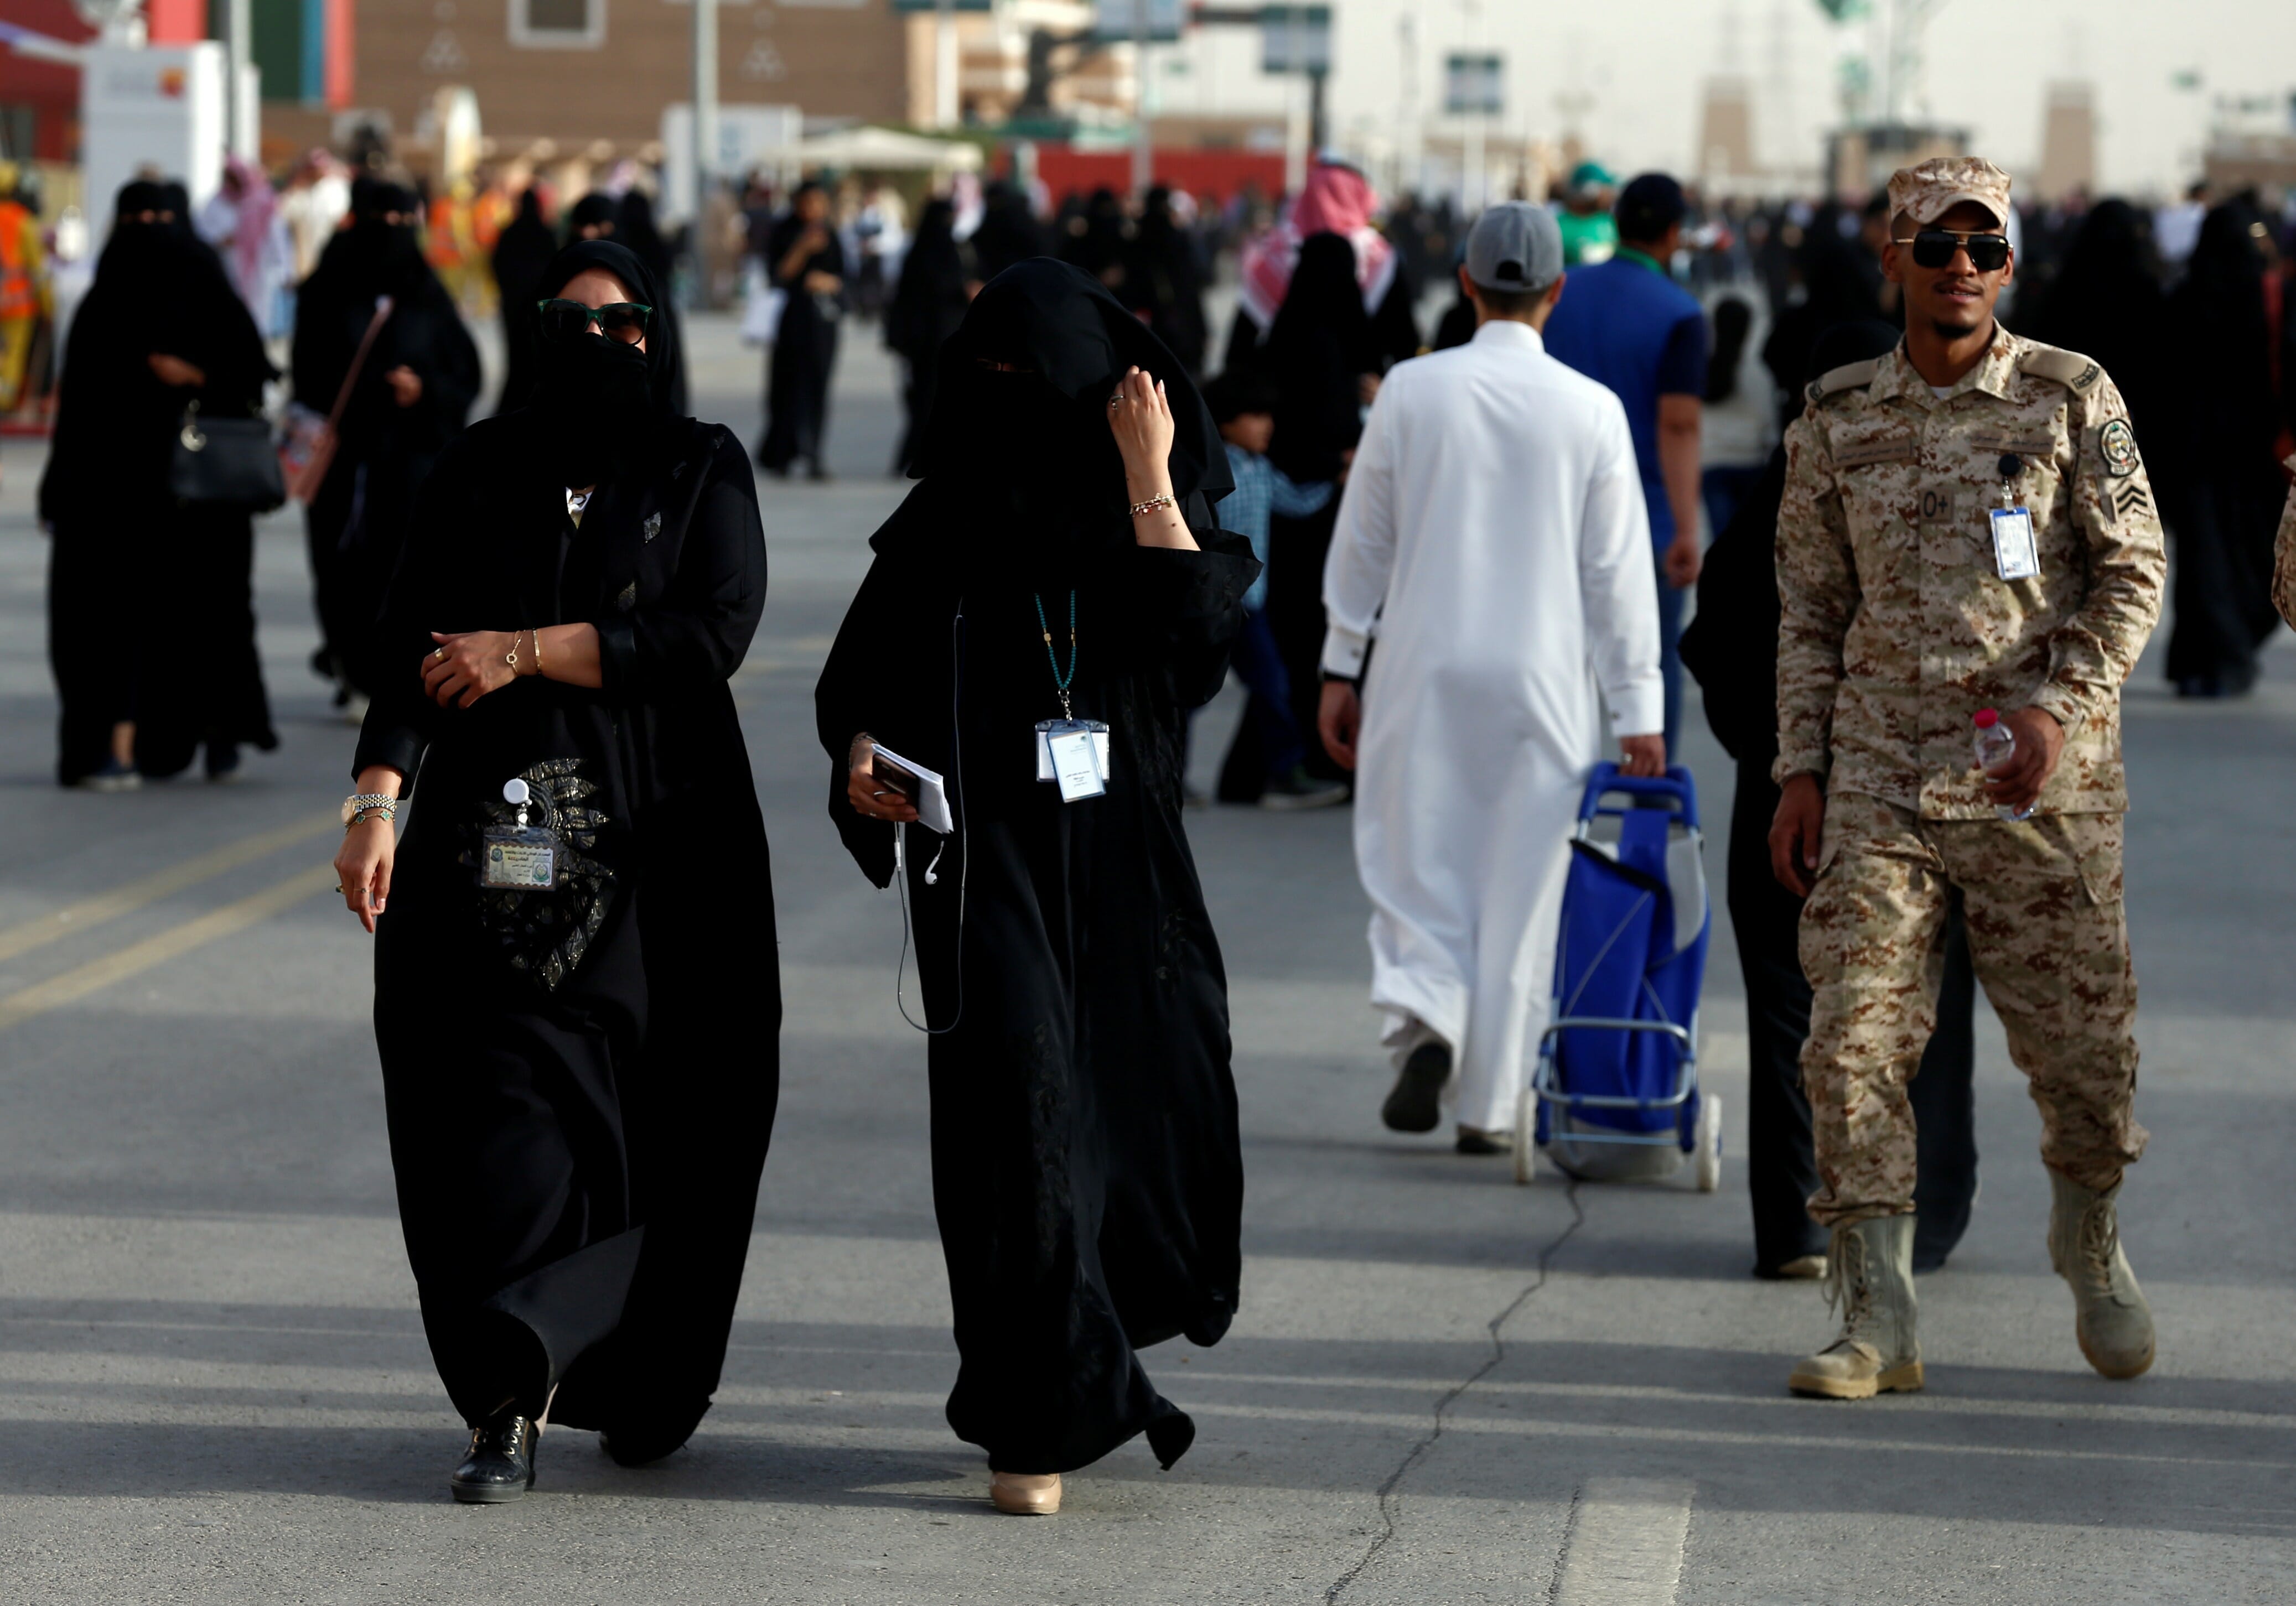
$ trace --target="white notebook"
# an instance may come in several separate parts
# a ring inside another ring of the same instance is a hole
[[[904,793],[917,809],[920,823],[937,833],[947,835],[953,832],[953,822],[942,775],[902,757],[879,743],[873,747],[873,774],[885,784]]]

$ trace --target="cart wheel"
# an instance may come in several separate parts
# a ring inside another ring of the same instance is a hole
[[[1536,1129],[1536,1097],[1527,1087],[1519,1096],[1514,1127],[1513,1165],[1514,1182],[1520,1186],[1533,1182],[1537,1169],[1535,1136]]]
[[[1696,1187],[1702,1192],[1716,1192],[1720,1183],[1722,1118],[1721,1101],[1717,1095],[1702,1094],[1695,1129],[1694,1160]]]

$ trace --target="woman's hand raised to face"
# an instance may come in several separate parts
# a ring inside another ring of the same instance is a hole
[[[1176,427],[1163,383],[1135,365],[1119,381],[1108,404],[1110,425],[1122,457],[1132,500],[1141,500],[1171,492],[1168,463]]]
[[[458,634],[431,634],[436,646],[421,662],[425,694],[443,708],[472,706],[479,699],[508,684],[516,676],[507,659],[520,635],[514,632],[483,631]]]

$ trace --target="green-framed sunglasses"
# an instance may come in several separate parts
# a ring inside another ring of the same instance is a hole
[[[594,308],[576,300],[553,298],[537,302],[541,331],[546,340],[568,340],[586,332],[595,324],[607,338],[627,344],[637,344],[646,337],[652,307],[633,302],[613,303]]]

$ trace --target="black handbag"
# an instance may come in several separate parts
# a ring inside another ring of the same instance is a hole
[[[192,505],[242,510],[253,513],[267,512],[283,505],[286,499],[284,480],[270,424],[261,417],[202,416],[197,401],[187,406],[174,447],[169,472],[169,490],[181,502]]]

